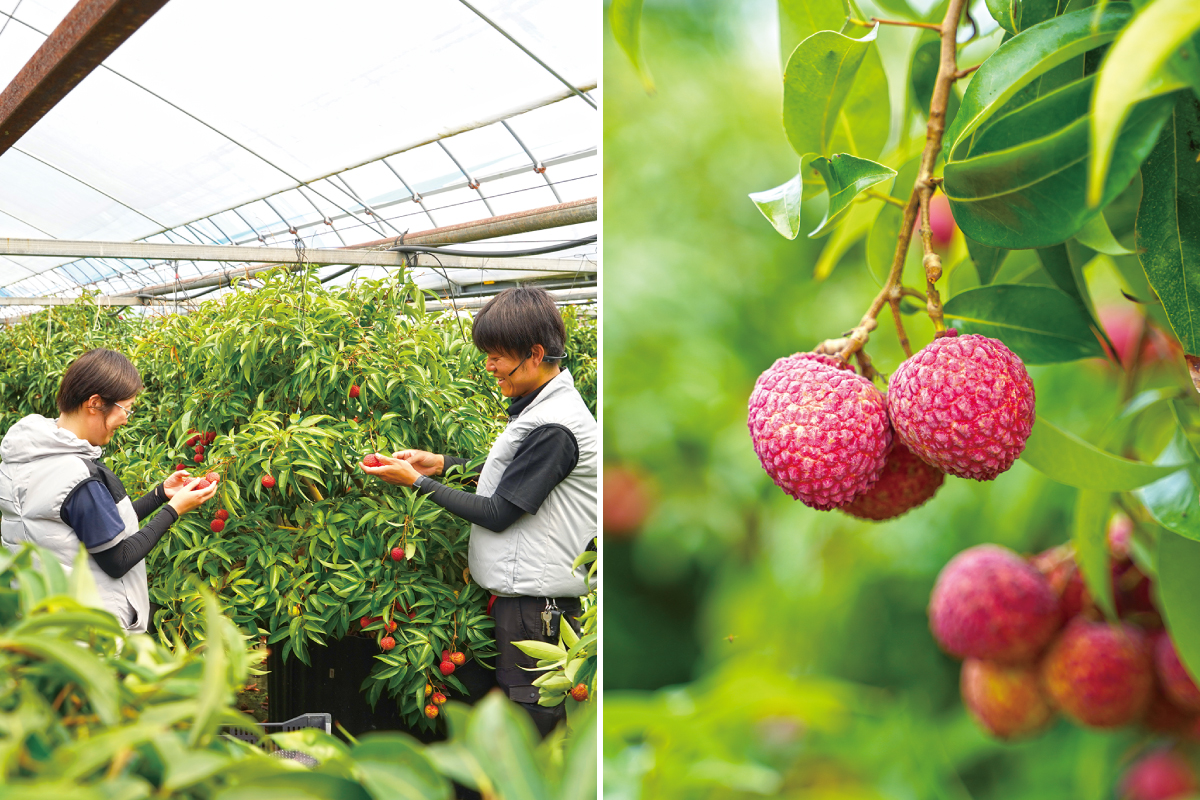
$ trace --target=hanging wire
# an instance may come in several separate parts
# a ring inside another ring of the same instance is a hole
[[[306,251],[304,242],[302,237],[296,236],[294,243],[301,284],[300,328],[302,336],[301,344],[307,335],[305,331],[307,302],[307,271],[304,267],[306,260]],[[298,390],[296,415],[300,416],[302,399],[300,391]]]

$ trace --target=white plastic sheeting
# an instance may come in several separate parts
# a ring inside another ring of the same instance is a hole
[[[472,0],[472,5],[560,75],[570,88],[459,0],[361,0],[336,4],[294,0],[172,0],[0,158],[0,237],[279,245],[301,238],[306,247],[339,247],[597,195],[599,113],[573,89],[594,98],[599,66],[600,5],[590,0]],[[81,284],[111,293],[221,270],[220,264],[0,256],[0,295],[25,296],[76,291]],[[10,81],[73,5],[72,0],[0,0],[0,89]],[[597,232],[594,224],[521,237],[511,246],[528,246]],[[586,257],[595,247],[556,257]]]

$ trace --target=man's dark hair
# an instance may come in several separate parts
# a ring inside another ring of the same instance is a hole
[[[472,339],[477,348],[486,353],[501,353],[518,358],[525,357],[536,343],[543,346],[547,360],[565,355],[566,332],[561,314],[552,297],[544,290],[535,287],[519,286],[503,291],[486,304],[475,317],[472,327]]]
[[[125,355],[113,350],[99,348],[84,353],[71,363],[63,377],[56,400],[57,407],[62,414],[76,411],[93,395],[98,395],[109,405],[124,399],[133,397],[144,388],[138,371]]]

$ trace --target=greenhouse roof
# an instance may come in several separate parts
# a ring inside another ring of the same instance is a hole
[[[599,12],[583,0],[421,0],[362,0],[336,7],[304,0],[170,0],[0,156],[0,239],[293,247],[298,238],[306,250],[353,247],[413,233],[596,197],[598,183],[596,81],[599,70]],[[82,286],[110,295],[231,270],[240,261],[23,255],[11,246],[0,258],[0,298],[79,294]],[[0,9],[0,90],[16,77],[76,4],[67,0],[12,0]],[[536,277],[544,270],[504,271],[475,268],[425,273],[418,282],[431,288]],[[529,248],[596,233],[596,222],[456,247]],[[578,264],[594,285],[596,247],[591,245],[548,256],[547,270]],[[6,306],[1,313],[28,313],[27,306]]]

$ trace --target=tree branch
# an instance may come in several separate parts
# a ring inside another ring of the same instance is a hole
[[[957,28],[967,0],[952,0],[938,29],[941,37],[940,63],[931,100],[925,147],[922,155],[917,179],[906,207],[891,268],[886,283],[872,302],[858,326],[839,342],[842,346],[837,355],[845,359],[861,350],[876,327],[878,314],[898,291],[914,225],[919,215],[922,221],[921,236],[926,255],[923,260],[927,283],[927,310],[937,333],[945,329],[940,297],[935,286],[942,273],[940,259],[932,250],[932,236],[928,216],[929,201],[938,183],[932,176],[937,157],[941,150],[950,93],[957,72]]]

